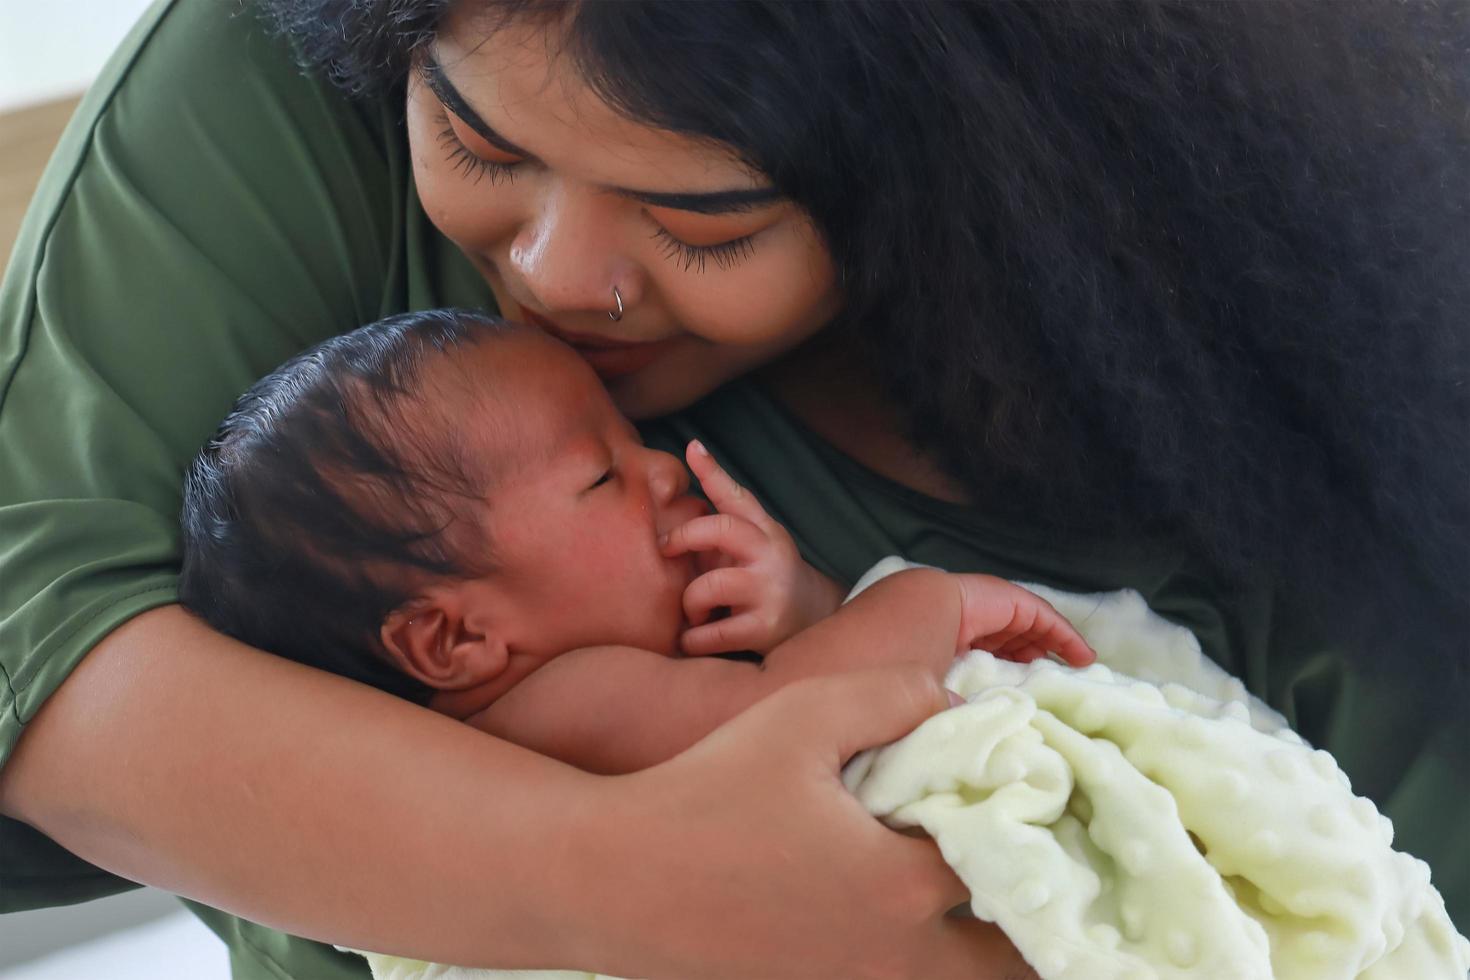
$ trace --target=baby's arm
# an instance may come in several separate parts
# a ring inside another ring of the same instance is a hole
[[[714,657],[675,659],[633,647],[609,646],[573,650],[548,662],[467,722],[483,731],[590,772],[612,774],[639,771],[676,756],[770,691],[759,665]]]
[[[636,771],[672,758],[736,715],[779,688],[801,678],[876,665],[921,662],[942,678],[957,652],[973,644],[1014,645],[1014,649],[1055,648],[1082,662],[1091,654],[1056,612],[1034,595],[1002,581],[923,569],[901,572],[876,584],[832,615],[781,644],[760,665],[709,657],[676,659],[622,646],[576,650],[550,661],[469,722],[482,730],[590,771],[608,773]],[[982,604],[973,596],[989,592]]]
[[[978,647],[1006,658],[1028,662],[1055,650],[1071,666],[1084,666],[1096,659],[1093,651],[1069,623],[1044,599],[1003,579],[981,574],[954,574],[923,568],[896,573],[865,590],[837,613],[783,643],[765,659],[765,670],[785,683],[801,677],[900,662],[923,663],[942,679],[957,655]]]

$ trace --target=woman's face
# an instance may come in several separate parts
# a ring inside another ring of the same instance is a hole
[[[841,304],[833,264],[809,218],[725,150],[627,120],[608,107],[581,81],[568,57],[557,54],[558,30],[530,23],[511,25],[488,35],[460,3],[410,80],[406,120],[419,196],[428,216],[472,261],[488,281],[505,316],[535,324],[571,344],[596,370],[622,411],[638,419],[681,408],[730,379],[792,348],[832,319]],[[625,312],[615,323],[615,286]]]

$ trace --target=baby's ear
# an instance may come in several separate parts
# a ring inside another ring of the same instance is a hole
[[[505,642],[497,635],[469,630],[454,603],[420,599],[390,613],[380,629],[380,639],[387,655],[401,670],[437,691],[458,691],[471,689],[486,683],[505,671],[509,656]]]

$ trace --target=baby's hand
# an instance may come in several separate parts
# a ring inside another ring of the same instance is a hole
[[[663,555],[671,557],[690,552],[701,553],[704,572],[687,587],[682,601],[690,627],[680,640],[686,654],[698,655],[749,650],[766,653],[797,632],[835,611],[843,599],[841,587],[803,561],[788,531],[766,513],[758,501],[723,470],[698,440],[689,443],[686,460],[718,513],[692,520],[670,531],[662,545]],[[730,616],[710,622],[710,616],[722,607],[730,609]]]
[[[957,642],[957,653],[979,648],[1003,659],[1029,663],[1052,651],[1073,667],[1087,666],[1096,659],[1096,654],[1064,617],[1042,598],[1003,579],[981,574],[957,574],[962,594],[961,624]]]

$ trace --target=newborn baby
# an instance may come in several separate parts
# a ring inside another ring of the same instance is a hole
[[[630,772],[671,758],[774,689],[803,677],[881,663],[922,661],[942,677],[958,653],[978,646],[1023,662],[1054,651],[1071,664],[1091,663],[1092,653],[1068,622],[1036,595],[995,577],[913,570],[894,577],[837,613],[844,590],[801,560],[788,533],[695,442],[687,456],[717,514],[689,492],[689,474],[674,456],[646,448],[588,367],[569,348],[533,329],[455,310],[397,316],[330,340],[291,361],[249,391],[189,472],[185,490],[182,601],[218,629],[256,646],[411,694],[402,679],[416,682],[430,707],[521,745],[595,772]],[[703,657],[744,651],[765,655],[762,660]]]

